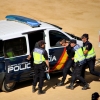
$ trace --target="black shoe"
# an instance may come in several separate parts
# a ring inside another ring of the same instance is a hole
[[[45,94],[45,92],[41,89],[39,89],[38,92],[38,94]]]
[[[37,91],[36,90],[35,86],[32,86],[32,91],[33,93]]]
[[[84,85],[85,86],[81,89],[83,90],[86,90],[90,88],[89,85],[90,84],[88,84]]]
[[[64,81],[63,83],[62,81],[58,83],[57,86],[60,86],[64,85]]]
[[[73,90],[74,88],[73,84],[72,83],[68,86],[66,86],[66,89],[70,89]]]
[[[73,90],[74,88],[75,87],[68,85],[70,86],[66,86],[66,89],[69,89]]]

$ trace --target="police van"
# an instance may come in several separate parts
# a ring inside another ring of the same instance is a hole
[[[68,40],[73,39],[77,39],[77,43],[82,46],[83,43],[82,42],[80,38],[69,33],[65,32],[63,32],[61,27],[45,22],[39,21],[25,17],[16,15],[7,15],[5,18],[5,20],[1,20],[0,23],[0,89],[3,91],[9,92],[13,90],[16,83],[18,82],[25,81],[31,79],[34,73],[34,70],[33,61],[27,61],[26,59],[27,57],[33,49],[35,45],[36,42],[40,40],[45,40],[46,44],[45,49],[47,50],[49,58],[50,67],[50,71],[51,73],[54,72],[59,71],[63,68],[65,63],[68,56],[66,52],[66,48],[62,46],[56,47],[55,45],[59,40],[64,39]]]

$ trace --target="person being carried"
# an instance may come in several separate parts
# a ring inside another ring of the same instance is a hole
[[[62,44],[67,40],[63,39],[59,39],[61,40],[57,42],[55,46],[57,47],[62,46]]]
[[[74,60],[72,59],[74,56],[75,52],[74,52],[72,47],[70,46],[70,42],[69,41],[65,41],[67,42],[61,44],[64,46],[66,46],[66,51],[68,55],[68,59],[67,59],[62,72],[63,72],[62,75],[63,73],[62,78],[62,79],[57,85],[57,86],[61,86],[65,84],[64,83],[68,74],[71,76],[72,72],[71,73],[70,69],[74,63]]]

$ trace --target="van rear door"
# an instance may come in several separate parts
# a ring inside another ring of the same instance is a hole
[[[5,68],[4,60],[3,47],[3,42],[4,41],[0,40],[0,73],[3,72],[4,72]]]
[[[1,87],[5,74],[5,63],[3,51],[3,42],[4,41],[0,40],[0,87]]]
[[[30,79],[30,74],[32,70],[30,69],[32,69],[30,64],[31,63],[26,60],[26,59],[28,55],[27,54],[27,48],[26,37],[17,37],[19,38],[15,38],[7,40],[4,41],[4,46],[5,58],[6,74],[6,83],[10,83],[15,81],[16,82],[17,82]]]

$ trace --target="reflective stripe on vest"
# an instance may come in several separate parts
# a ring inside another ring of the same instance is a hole
[[[45,59],[43,55],[44,50],[36,48],[35,48],[33,52],[34,63],[37,64],[41,64],[44,60],[45,62]]]
[[[80,62],[86,59],[85,58],[85,57],[83,53],[82,48],[78,45],[77,44],[74,48],[75,52],[74,58],[74,62]]]
[[[86,56],[86,59],[92,58],[92,57],[96,56],[93,46],[92,49],[89,51],[88,52]],[[86,47],[83,47],[83,51],[87,50],[86,49]]]

